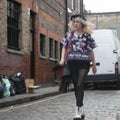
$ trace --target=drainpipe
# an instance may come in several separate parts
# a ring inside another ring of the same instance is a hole
[[[65,12],[66,10],[65,20],[66,24],[65,22],[65,34],[68,30],[68,16],[69,18],[68,11],[68,4],[67,0],[65,0]]]

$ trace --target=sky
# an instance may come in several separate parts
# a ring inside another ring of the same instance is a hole
[[[84,6],[85,4],[85,9],[88,10],[89,10],[93,13],[104,12],[120,12],[120,0],[83,0]]]

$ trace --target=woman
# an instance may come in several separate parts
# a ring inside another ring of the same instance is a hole
[[[61,59],[59,63],[60,65],[64,65],[65,60],[65,55],[66,49],[70,49],[69,50],[66,60],[67,58],[67,62],[70,68],[72,79],[74,87],[75,93],[76,102],[75,117],[74,119],[81,119],[82,116],[83,118],[83,106],[84,88],[84,82],[87,74],[88,74],[90,66],[90,62],[92,62],[93,67],[92,68],[93,73],[95,74],[97,70],[96,71],[96,66],[95,61],[94,54],[93,50],[96,46],[94,39],[91,36],[92,31],[92,27],[90,23],[87,22],[85,18],[81,17],[81,15],[73,15],[69,24],[70,32],[68,32],[61,42],[63,45],[61,57]],[[68,46],[68,40],[70,43],[69,48],[67,48]],[[72,33],[72,37],[71,39],[69,38],[71,35]]]

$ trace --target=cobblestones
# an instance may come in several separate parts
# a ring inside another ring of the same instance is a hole
[[[0,119],[3,120],[73,120],[75,107],[75,100],[73,91],[65,94],[59,95],[41,100],[18,106],[16,106],[10,109],[1,110],[0,115]],[[85,91],[84,104],[84,110],[86,117],[86,119],[84,120],[104,120],[108,117],[111,116],[115,117],[117,113],[119,116],[120,112],[120,91],[118,90],[87,90]]]

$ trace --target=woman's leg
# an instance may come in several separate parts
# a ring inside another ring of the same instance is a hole
[[[84,114],[83,114],[84,80],[85,80],[86,76],[88,74],[88,71],[89,71],[89,64],[87,64],[87,65],[85,64],[83,65],[83,63],[80,64],[80,63],[77,62],[70,62],[70,69],[71,69],[71,73],[72,73],[72,81],[73,81],[74,89],[75,90],[75,97],[76,97],[76,110],[75,110],[75,118],[78,118],[81,117],[82,118],[82,117],[84,118]],[[85,67],[84,65],[86,65],[87,67]],[[83,65],[83,67],[81,67]],[[85,67],[84,69],[83,67]]]
[[[88,73],[88,70],[83,68],[81,69],[79,69],[78,72],[78,80],[76,84],[76,105],[79,107],[83,106],[84,90],[84,82],[86,77]]]
[[[76,106],[77,106],[81,107],[83,104],[84,90],[84,82],[85,78],[88,73],[88,68],[87,67],[85,68],[81,68],[81,65],[84,65],[79,63],[80,62],[73,61],[71,62],[69,62],[70,69],[72,74],[72,79],[74,87],[75,94],[76,100]]]
[[[72,78],[74,86],[76,101],[76,106],[80,107],[83,106],[83,102],[84,92],[84,81],[86,76],[88,72],[88,70],[84,69],[80,70],[79,70],[78,74],[76,73],[73,74]],[[78,79],[77,77],[78,75]]]

